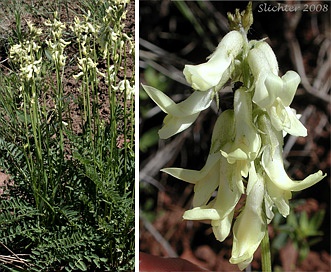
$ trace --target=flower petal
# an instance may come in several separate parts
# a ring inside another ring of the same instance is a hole
[[[269,93],[265,85],[265,79],[271,74],[278,75],[278,65],[276,57],[270,46],[265,42],[262,41],[257,43],[255,47],[249,51],[247,58],[248,63],[251,70],[255,79],[255,88],[253,98],[253,102],[263,108],[272,103],[272,97],[269,96]]]
[[[172,115],[167,115],[164,119],[164,123],[163,127],[159,130],[158,134],[161,139],[165,139],[169,138],[174,135],[179,133],[191,126],[193,122],[198,118],[199,112],[198,113],[191,115],[181,117],[177,117]]]
[[[223,38],[213,54],[212,54],[207,62],[202,64],[196,65],[186,65],[183,72],[186,79],[191,85],[193,89],[203,91],[205,91],[214,87],[219,84],[220,81],[224,81],[224,84],[230,75],[230,73],[227,73],[227,79],[222,76],[226,74],[226,71],[229,67],[231,63],[237,55],[241,52],[243,44],[243,36],[237,31],[232,31],[223,37]]]
[[[253,124],[252,119],[252,109],[251,94],[247,92],[245,88],[241,88],[235,91],[234,104],[235,132],[235,137],[232,148],[231,148],[229,153],[222,149],[222,154],[227,158],[229,163],[234,163],[235,160],[254,160],[258,154],[261,144],[261,140],[259,135],[256,129]]]
[[[218,220],[212,220],[211,223],[214,235],[215,235],[215,238],[221,242],[225,240],[228,236],[230,232],[233,218],[234,213],[234,209],[233,211],[223,218],[224,219]]]
[[[300,136],[304,137],[307,136],[307,130],[304,125],[300,122],[296,114],[295,110],[289,107],[285,107],[285,109],[287,113],[290,125],[290,127],[284,127],[284,131],[285,131],[290,134],[296,136]]]
[[[217,119],[214,126],[212,136],[211,143],[210,154],[217,152],[227,144],[232,141],[235,135],[234,111],[230,109],[223,112],[220,115]]]
[[[219,160],[221,158],[221,154],[219,153],[215,153],[209,155],[206,162],[204,167],[199,171],[195,170],[191,170],[180,168],[167,168],[161,169],[161,171],[170,174],[170,175],[179,179],[190,183],[195,184],[200,180],[206,177],[211,171],[211,170]]]
[[[221,216],[216,209],[212,208],[197,207],[190,210],[185,211],[185,212],[183,215],[183,219],[188,220],[219,220],[222,218]]]
[[[282,75],[282,79],[284,82],[284,86],[282,90],[282,92],[280,96],[285,106],[289,106],[292,102],[297,89],[299,84],[300,84],[301,79],[299,75],[296,72],[292,71],[288,71],[283,77]]]
[[[207,92],[199,92],[197,91],[193,93],[185,100],[177,104],[170,98],[158,89],[148,86],[142,85],[146,92],[151,98],[161,109],[163,111],[168,114],[164,120],[164,126],[160,129],[159,133],[160,139],[166,139],[188,128],[196,119],[201,111],[209,107],[212,102],[213,96],[214,95],[212,90]]]
[[[267,177],[266,178],[266,188],[269,195],[272,201],[273,201],[277,208],[280,213],[285,217],[289,214],[290,210],[289,203],[289,199],[291,199],[292,195],[291,191],[287,190],[284,190],[278,187]]]
[[[252,72],[254,77],[257,78],[258,74],[266,72],[270,72],[273,74],[277,75],[279,70],[278,65],[277,59],[272,49],[266,42],[262,41],[250,41],[256,43],[253,48],[249,51],[247,58],[249,66]]]
[[[220,163],[220,173],[219,177],[220,179],[219,186],[216,197],[214,205],[214,208],[218,210],[219,214],[223,216],[221,217],[223,218],[233,211],[235,207],[239,200],[242,193],[240,189],[236,186],[232,188],[230,181],[229,181],[227,172],[229,171],[228,167],[232,168],[232,165],[229,165],[223,157]],[[240,177],[240,182],[241,180],[241,175]]]
[[[198,65],[186,65],[183,72],[186,79],[191,85],[193,89],[202,91],[206,91],[217,85],[222,78],[223,74],[230,65],[231,63],[231,58],[224,56],[218,62],[214,61],[210,61],[206,63]]]
[[[285,107],[282,103],[281,99],[278,96],[271,107],[267,108],[267,111],[270,117],[271,122],[274,128],[278,131],[284,130],[285,128],[288,129],[291,127],[291,124]]]
[[[283,190],[298,191],[305,189],[315,184],[324,178],[327,175],[323,175],[322,170],[315,173],[310,175],[306,179],[302,180],[295,181],[289,178],[285,171],[283,162],[282,155],[281,147],[275,148],[273,155],[270,147],[266,147],[262,155],[261,163],[265,171],[272,182],[278,187]]]
[[[179,103],[174,106],[171,106],[168,113],[169,113],[176,116],[189,115],[197,113],[202,111],[208,108],[211,104],[214,96],[214,92],[212,90],[205,92],[197,91],[193,92],[190,96],[183,101]]]
[[[295,72],[293,71],[289,71],[281,78],[276,75],[272,74],[268,74],[268,75],[265,80],[265,85],[268,90],[268,92],[271,97],[271,101],[274,101],[275,98],[278,97],[282,100],[283,105],[287,107],[291,104],[295,94],[298,86],[301,80],[300,76]]]
[[[222,155],[218,152],[219,153],[210,154],[204,167],[200,171],[184,169],[180,168],[167,168],[160,170],[171,175],[181,180],[191,183],[195,184],[194,190],[195,192],[193,200],[193,206],[195,207],[205,205],[209,200],[212,194],[217,188],[219,185],[219,161]]]
[[[160,107],[163,112],[168,113],[169,113],[169,108],[174,105],[175,105],[175,102],[165,94],[161,91],[153,87],[144,85],[142,84],[143,89],[144,89],[150,98]]]
[[[241,269],[245,268],[245,264],[247,266],[252,259],[254,253],[260,244],[265,234],[266,230],[266,220],[262,217],[263,211],[262,207],[264,196],[264,185],[263,178],[259,176],[246,200],[246,204],[244,209],[238,217],[234,225],[233,230],[234,239],[233,242],[232,256],[230,262],[234,264],[241,264]]]
[[[209,107],[213,99],[213,91],[203,92],[196,91],[191,94],[188,98],[181,102],[177,104],[174,101],[161,91],[155,88],[150,86],[142,85],[142,86],[146,92],[155,103],[166,113],[179,117],[191,115],[202,111]]]

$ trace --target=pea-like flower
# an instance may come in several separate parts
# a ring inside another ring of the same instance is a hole
[[[254,46],[248,53],[247,57],[247,61],[254,78],[255,91],[253,96],[252,101],[258,105],[263,108],[266,106],[267,101],[269,101],[269,94],[267,89],[264,83],[268,75],[278,75],[279,68],[278,67],[278,63],[275,55],[270,46],[264,41],[254,42],[250,41]]]
[[[265,174],[264,175],[268,193],[270,197],[281,214],[286,217],[289,213],[289,207],[288,202],[292,195],[291,191],[300,191],[309,187],[315,184],[321,180],[326,176],[320,171],[310,175],[306,178],[300,181],[292,180],[287,174],[284,168],[284,164],[282,155],[283,149],[283,135],[282,131],[278,131],[273,127],[272,122],[267,114],[261,114],[257,121],[260,132],[261,130],[262,146],[265,147],[261,156],[260,163]]]
[[[237,161],[244,160],[248,162],[255,159],[259,151],[261,144],[261,140],[259,135],[254,127],[252,119],[252,108],[251,95],[245,88],[241,88],[235,91],[234,104],[234,109],[236,133],[231,149],[229,153],[222,151],[223,156],[225,156],[229,163],[233,163]],[[247,176],[248,172],[244,171],[245,175],[243,176]]]
[[[228,181],[228,177],[234,174],[241,179],[240,171],[236,170],[234,165],[228,164],[226,159],[220,153],[221,148],[227,150],[231,146],[229,143],[235,132],[234,121],[234,115],[233,110],[226,110],[217,120],[213,134],[211,149],[205,165],[200,171],[177,168],[168,168],[162,169],[162,171],[184,181],[194,184],[194,188],[195,194],[193,200],[193,209],[189,210],[184,213],[183,218],[187,220],[210,220],[215,236],[219,241],[223,241],[228,235],[230,231],[235,207],[239,200],[242,193],[236,185],[231,189],[231,185]],[[218,191],[216,197],[210,201],[213,193],[218,187]]]
[[[254,253],[260,244],[266,232],[266,219],[263,210],[263,203],[265,195],[265,183],[261,175],[256,175],[254,180],[250,177],[248,182],[254,184],[247,195],[245,207],[237,218],[233,228],[233,236],[234,234],[233,242],[232,255],[230,262],[234,264],[238,264],[238,266],[242,271],[252,261]]]
[[[296,72],[292,71],[288,71],[282,78],[274,75],[268,75],[265,81],[265,85],[269,94],[268,105],[265,107],[270,117],[272,124],[277,131],[283,130],[292,135],[297,136],[307,136],[307,130],[298,119],[294,110],[289,107],[294,97],[297,88],[300,82],[300,76]]]
[[[41,70],[41,66],[42,58],[39,58],[41,59],[35,61],[32,63],[25,66],[20,69],[22,77],[29,81],[34,78],[38,76],[39,75]]]
[[[135,89],[133,88],[135,87],[131,86],[129,80],[125,79],[120,81],[117,86],[112,86],[114,90],[120,90],[120,91],[125,93],[126,97],[127,100],[131,99],[134,94]]]
[[[190,83],[193,89],[202,91],[206,91],[217,86],[221,87],[226,83],[229,78],[231,74],[231,64],[239,53],[242,51],[244,41],[241,33],[237,31],[232,31],[225,35],[219,44],[214,53],[210,56],[208,61],[205,63],[197,65],[186,65],[183,72],[188,83]]]
[[[265,148],[262,154],[261,160],[261,164],[263,168],[272,183],[282,190],[293,191],[300,191],[309,187],[315,184],[321,180],[327,175],[322,175],[322,170],[310,175],[304,179],[300,181],[295,181],[288,177],[284,168],[284,164],[282,156],[283,148],[283,137],[281,131],[276,131],[273,127],[269,126],[268,135],[263,136],[264,140],[264,144],[263,144]]]
[[[187,99],[177,104],[170,98],[158,89],[149,86],[141,85],[150,97],[167,115],[164,119],[164,123],[163,127],[159,131],[159,135],[161,139],[166,139],[188,128],[197,118],[200,112],[205,109],[209,107],[212,101],[214,94],[212,90],[205,92],[196,91],[191,94]]]

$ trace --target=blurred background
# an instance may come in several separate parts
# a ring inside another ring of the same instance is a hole
[[[329,175],[316,185],[299,193],[293,194],[291,214],[285,219],[277,213],[269,227],[274,271],[330,271],[330,111],[330,76],[331,68],[330,1],[253,1],[254,22],[248,36],[251,39],[267,38],[277,57],[281,75],[290,70],[298,71],[302,79],[291,107],[295,108],[302,116],[301,120],[308,129],[308,136],[304,138],[289,136],[285,137],[284,156],[288,175],[294,179],[302,179],[319,169]],[[202,112],[197,120],[189,129],[167,140],[159,140],[157,132],[160,128],[165,115],[153,102],[144,91],[140,90],[140,235],[140,251],[160,256],[180,257],[215,271],[238,271],[237,266],[230,265],[228,261],[231,256],[232,234],[222,244],[215,239],[209,224],[181,220],[185,210],[190,209],[193,195],[193,186],[160,172],[161,167],[180,167],[199,170],[204,166],[209,150],[211,133],[219,111],[214,104],[210,109]],[[227,12],[234,12],[237,7],[242,11],[246,8],[248,1],[163,1],[140,1],[140,63],[140,82],[160,89],[177,102],[186,98],[192,91],[186,82],[182,72],[185,64],[198,64],[204,62],[228,31]],[[224,110],[231,105],[231,86],[227,86],[220,94],[220,110]],[[258,250],[253,262],[247,271],[255,271],[260,269],[260,255]],[[280,6],[284,8],[296,6],[301,8],[295,12],[270,11]]]

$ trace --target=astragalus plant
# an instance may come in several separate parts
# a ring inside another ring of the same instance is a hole
[[[284,138],[287,133],[296,136],[307,137],[307,130],[299,120],[295,110],[290,107],[301,78],[295,71],[289,71],[280,77],[277,59],[272,49],[265,40],[247,40],[247,33],[253,21],[250,3],[245,12],[229,15],[231,31],[225,35],[207,62],[197,65],[186,65],[183,72],[187,81],[194,90],[187,99],[177,104],[162,92],[150,86],[142,86],[153,101],[167,114],[159,134],[160,138],[166,139],[188,128],[197,118],[201,112],[209,107],[215,98],[218,103],[218,93],[227,84],[234,86],[234,95],[233,108],[221,112],[215,124],[212,135],[210,151],[205,165],[200,171],[177,168],[166,168],[161,170],[181,180],[194,184],[193,208],[185,212],[183,216],[184,220],[209,220],[217,240],[224,241],[230,233],[233,219],[233,244],[230,262],[239,266],[242,271],[252,262],[254,253],[262,242],[262,263],[263,271],[271,271],[270,257],[268,245],[268,225],[273,218],[273,207],[277,208],[280,214],[286,217],[290,211],[289,201],[293,192],[300,191],[313,185],[325,177],[321,171],[312,174],[303,180],[292,180],[286,173],[282,156],[283,150]],[[237,204],[244,195],[245,200],[238,216],[234,219]]]
[[[20,39],[13,38],[8,54],[8,70],[0,70],[0,170],[10,177],[11,183],[0,197],[0,269],[13,271],[131,271],[134,267],[134,92],[134,74],[128,77],[128,58],[133,58],[134,45],[132,37],[124,31],[128,1],[98,1],[93,10],[87,10],[84,5],[78,7],[82,11],[72,21],[64,22],[62,13],[56,12],[47,19],[41,21],[27,22],[27,27]]]

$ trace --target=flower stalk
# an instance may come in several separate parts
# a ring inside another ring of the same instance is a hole
[[[261,244],[262,270],[264,272],[272,272],[271,260],[270,245],[269,238],[269,234],[267,230],[262,240]]]

